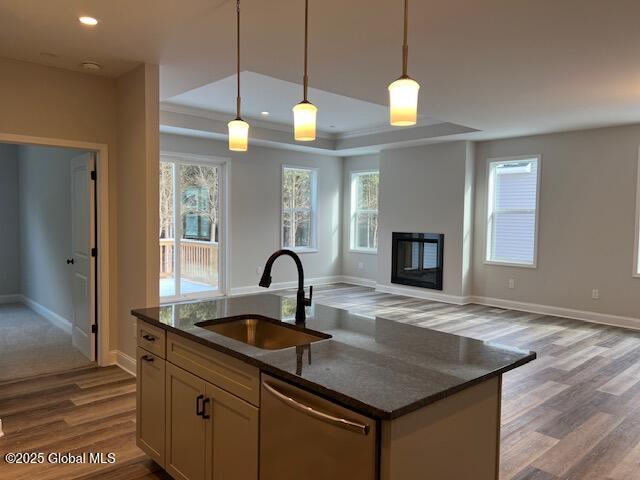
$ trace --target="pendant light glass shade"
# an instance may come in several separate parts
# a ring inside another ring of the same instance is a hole
[[[402,57],[402,73],[401,77],[389,85],[390,124],[393,126],[410,126],[417,124],[417,116],[418,94],[420,86],[417,82],[409,77],[407,73],[408,69],[408,4],[409,0],[404,0],[404,15]]]
[[[236,27],[237,61],[236,65],[237,69],[237,77],[236,118],[228,123],[228,146],[229,150],[239,152],[246,152],[248,149],[248,142],[249,124],[241,119],[240,73],[240,0],[236,0]]]
[[[229,150],[233,151],[244,152],[248,150],[248,140],[249,124],[241,119],[236,119],[228,122],[229,142]]]
[[[415,80],[407,77],[399,79],[390,84],[388,88],[389,92],[390,108],[390,124],[394,126],[406,126],[415,125],[417,121],[417,112],[419,85]]]
[[[296,141],[312,141],[316,139],[316,127],[317,107],[311,103],[303,101],[293,107],[294,121],[294,135]]]

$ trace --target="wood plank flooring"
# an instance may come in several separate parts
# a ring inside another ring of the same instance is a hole
[[[537,351],[538,360],[504,375],[501,463],[501,480],[640,480],[640,332],[565,319],[474,305],[458,306],[379,293],[368,288],[340,284],[314,288],[314,301],[349,309],[368,316],[380,315],[398,321]],[[4,384],[0,384],[0,413],[7,435],[0,439],[0,480],[114,479],[123,480],[169,478],[135,446],[135,380],[116,366],[102,369],[87,369]],[[5,452],[25,450],[51,452],[116,452],[117,465],[59,465],[9,466],[1,460]]]
[[[475,305],[459,306],[380,293],[368,288],[343,284],[314,288],[314,301],[372,316],[376,315],[406,323],[536,351],[539,359],[504,375],[503,383],[501,465],[501,480],[640,480],[640,332],[561,318]]]

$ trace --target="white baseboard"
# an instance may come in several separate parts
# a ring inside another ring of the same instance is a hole
[[[24,304],[43,317],[56,326],[60,328],[66,332],[70,334],[72,333],[72,322],[68,320],[38,303],[31,299],[21,294],[21,300],[23,304]]]
[[[640,330],[640,318],[629,317],[561,307],[508,300],[496,298],[477,296],[455,296],[408,287],[383,285],[378,284],[374,286],[376,291],[458,305],[476,304],[493,307],[572,319],[593,323]],[[344,277],[344,282],[362,285],[356,281],[351,281],[351,277]]]
[[[459,296],[441,293],[426,289],[422,289],[402,286],[395,286],[377,284],[374,289],[379,292],[388,293],[405,296],[458,305],[465,305],[469,303],[471,297]]]
[[[4,295],[0,295],[0,304],[18,303],[22,303],[22,295],[18,294],[2,294]]]
[[[346,276],[342,276],[341,279],[342,282],[355,285],[368,287],[375,288],[376,286],[376,281],[369,279],[360,277]]]
[[[640,318],[635,318],[567,308],[522,302],[488,297],[474,296],[471,299],[471,303],[532,313],[562,317],[594,323],[634,329],[640,329]]]
[[[137,374],[136,359],[121,351],[117,350],[118,351],[112,351],[109,353],[115,357],[115,364],[117,365],[128,373],[135,377]]]
[[[257,285],[231,288],[229,295],[230,297],[245,295],[260,293],[269,293],[269,291],[282,290],[286,289],[297,288],[299,282],[295,281],[290,281],[288,282],[272,283],[270,287],[266,289]],[[325,277],[321,277],[305,279],[305,286],[314,285],[321,285],[325,284],[338,283],[343,281],[343,276],[327,276]]]

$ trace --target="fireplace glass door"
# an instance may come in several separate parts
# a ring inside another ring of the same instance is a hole
[[[443,235],[439,234],[407,233],[393,233],[393,240],[392,282],[397,283],[434,289],[442,290]]]

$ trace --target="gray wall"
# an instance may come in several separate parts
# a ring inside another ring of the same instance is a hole
[[[471,245],[469,241],[471,232],[465,230],[465,225],[470,225],[471,205],[469,189],[473,172],[471,167],[470,146],[468,142],[453,142],[432,145],[383,151],[380,155],[380,192],[379,197],[380,233],[379,238],[377,284],[390,285],[391,266],[392,232],[418,232],[441,233],[445,235],[443,293],[458,296],[467,295],[470,271],[464,260],[470,256]]]
[[[257,286],[260,275],[255,271],[258,267],[262,268],[269,255],[280,248],[281,182],[281,168],[283,164],[292,165],[318,167],[318,252],[301,254],[306,278],[317,278],[342,274],[341,257],[341,219],[342,158],[249,145],[248,153],[237,154],[229,151],[226,142],[167,134],[162,134],[160,139],[162,152],[187,153],[231,158],[229,221],[230,227],[229,241],[230,245],[230,276],[232,288]],[[273,269],[273,283],[297,280],[297,276],[294,264],[290,259],[280,259]]]
[[[375,170],[379,169],[379,155],[366,155],[350,157],[345,157],[343,164],[343,186],[342,193],[343,203],[342,266],[342,275],[375,281],[377,277],[377,254],[373,254],[350,251],[350,246],[351,186],[351,173],[355,171],[370,170]]]
[[[632,317],[640,316],[640,278],[632,278],[638,151],[640,140],[640,125],[579,131],[483,142],[476,144],[476,200],[473,291],[474,295]],[[538,265],[535,269],[488,265],[484,264],[487,157],[542,154],[539,216]],[[600,299],[592,300],[592,289],[600,289]],[[515,279],[515,289],[508,289],[509,278]]]
[[[0,295],[15,295],[20,293],[20,265],[18,252],[19,248],[18,181],[18,146],[0,143],[0,228],[2,232],[0,236]]]
[[[21,267],[21,294],[71,322],[73,321],[71,271],[65,260],[71,256],[71,165],[70,160],[82,152],[66,149],[26,146],[19,146],[18,150],[19,168],[20,255]]]

